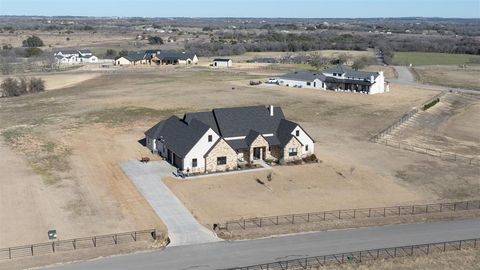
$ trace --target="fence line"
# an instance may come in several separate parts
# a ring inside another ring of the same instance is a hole
[[[473,239],[469,239],[444,242],[438,242],[416,245],[403,246],[359,251],[312,257],[302,258],[276,262],[242,267],[230,268],[226,270],[260,270],[268,269],[272,270],[279,269],[285,270],[292,269],[311,269],[314,267],[318,267],[333,264],[356,263],[360,263],[364,261],[402,257],[425,255],[429,255],[435,253],[440,253],[470,248],[471,249],[478,249],[480,242],[480,238]]]
[[[4,248],[0,249],[0,260],[17,258],[20,257],[32,256],[49,254],[58,252],[69,251],[86,248],[90,248],[111,245],[116,245],[122,243],[126,243],[144,240],[157,239],[156,229],[151,229],[149,230],[143,230],[119,233],[80,238],[47,242],[28,245]]]
[[[462,162],[469,165],[473,165],[480,166],[480,159],[472,157],[465,156],[460,154],[444,152],[439,150],[423,147],[391,139],[378,139],[374,142],[399,149],[401,149],[428,155],[442,159],[442,160],[458,162]]]
[[[303,224],[336,220],[347,220],[363,218],[381,218],[401,216],[409,216],[423,214],[439,213],[472,210],[476,210],[480,209],[480,200],[474,200],[470,201],[464,201],[444,203],[413,205],[371,208],[348,209],[328,211],[295,214],[275,216],[260,217],[228,221],[224,223],[216,224],[219,229],[230,230],[240,229],[244,230],[248,228],[258,228],[272,226],[296,224]]]
[[[437,99],[440,99],[444,94],[445,96],[445,92],[436,95],[427,101],[423,103],[418,107],[420,108],[415,108],[406,113],[401,117],[389,126],[381,131],[379,132],[371,138],[370,137],[370,141],[375,142],[376,142],[385,136],[389,134],[394,130],[405,122],[412,118],[414,115],[421,111],[421,109],[424,105],[428,104]]]

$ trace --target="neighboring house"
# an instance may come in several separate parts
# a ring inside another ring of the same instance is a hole
[[[68,49],[64,50],[60,50],[54,53],[54,57],[56,62],[60,64],[69,64],[90,63],[97,63],[98,61],[98,57],[93,54],[90,50],[86,49],[76,50],[78,49]]]
[[[147,54],[143,51],[139,51],[141,52],[130,52],[125,56],[120,57],[116,59],[115,60],[115,65],[131,65],[146,64],[150,63],[150,59],[149,59]]]
[[[251,106],[252,107],[220,108],[205,112],[186,113],[182,119],[174,116],[160,122],[145,132],[146,145],[151,151],[160,155],[183,172],[196,173],[204,173],[236,169],[241,164],[249,163],[259,159],[273,161],[288,162],[311,156],[314,152],[314,141],[299,124],[285,119],[283,112],[280,107]]]
[[[388,82],[385,82],[384,76],[382,71],[376,72],[357,71],[347,67],[339,65],[325,70],[321,72],[295,71],[284,75],[278,78],[278,83],[285,86],[296,87],[314,88],[323,90],[346,91],[359,92],[371,94],[389,92],[389,87]]]
[[[231,59],[219,58],[215,58],[214,60],[213,58],[213,62],[212,66],[214,67],[223,68],[227,68],[232,67],[233,63]]]
[[[160,53],[155,54],[151,59],[151,61],[159,65],[167,65],[171,64],[172,65],[181,64],[188,65],[193,64],[197,64],[198,62],[198,58],[196,54],[192,53],[181,52],[171,51],[160,51]]]

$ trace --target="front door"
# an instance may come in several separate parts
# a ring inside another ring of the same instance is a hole
[[[254,159],[256,160],[261,159],[261,150],[260,152],[261,148],[260,147],[256,147],[254,148],[253,149],[254,153],[253,154]]]

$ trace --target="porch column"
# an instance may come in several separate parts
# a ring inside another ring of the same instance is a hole
[[[264,159],[263,156],[263,147],[260,147],[260,152],[259,159],[263,160]]]

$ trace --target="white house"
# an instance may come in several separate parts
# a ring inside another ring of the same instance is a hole
[[[258,159],[272,161],[288,162],[308,157],[314,153],[314,141],[299,124],[286,120],[280,107],[251,106],[253,107],[219,108],[211,111],[192,113],[186,113],[182,119],[174,116],[160,122],[145,132],[146,145],[151,151],[159,154],[180,170],[189,173],[201,173],[236,169],[241,164],[246,164]]]
[[[383,93],[389,91],[389,85],[385,81],[383,71],[373,72],[357,71],[347,67],[339,65],[317,73],[306,71],[295,71],[284,75],[278,78],[278,83],[281,85],[293,87],[316,88],[316,89],[365,93],[372,94]]]
[[[212,65],[213,67],[222,68],[227,68],[232,67],[233,63],[231,59],[221,58],[214,58],[213,61]]]
[[[97,63],[98,61],[98,57],[94,55],[93,54],[90,50],[86,49],[77,50],[75,49],[67,49],[65,50],[60,50],[54,53],[54,57],[57,63],[62,64],[68,64],[91,63]]]

